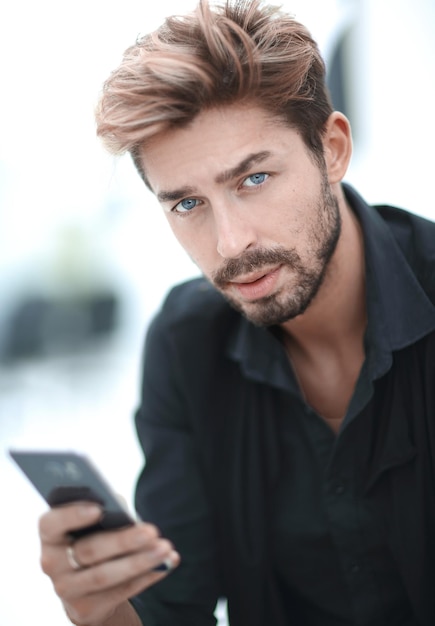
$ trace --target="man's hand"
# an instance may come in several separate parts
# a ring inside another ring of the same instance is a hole
[[[157,528],[150,524],[142,523],[120,530],[99,532],[79,539],[74,542],[72,553],[68,550],[72,543],[68,532],[94,524],[101,515],[101,508],[87,502],[53,508],[41,517],[39,527],[41,543],[41,565],[44,572],[51,578],[56,592],[62,601],[68,616],[73,623],[85,626],[116,626],[116,614],[122,615],[118,625],[128,626],[129,609],[124,606],[129,598],[163,579],[169,571],[152,571],[166,561],[174,567],[179,564],[180,558],[169,541],[160,537]],[[138,623],[135,614],[132,610],[132,626]]]

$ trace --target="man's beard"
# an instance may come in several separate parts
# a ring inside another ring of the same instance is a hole
[[[317,294],[324,280],[328,265],[335,250],[341,233],[341,219],[337,199],[333,194],[325,174],[322,180],[321,194],[317,203],[317,218],[309,234],[309,239],[312,250],[312,261],[309,267],[305,266],[295,248],[289,249],[280,246],[269,249],[258,249],[247,251],[239,258],[227,260],[221,268],[212,274],[211,281],[233,307],[258,326],[268,326],[281,324],[304,313]],[[248,303],[243,303],[227,293],[227,284],[241,276],[260,270],[265,267],[276,267],[280,265],[284,270],[288,267],[295,278],[292,280],[293,286],[284,286],[270,296],[263,297]]]

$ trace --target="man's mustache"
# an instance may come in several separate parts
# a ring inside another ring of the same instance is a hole
[[[226,283],[231,282],[240,276],[254,272],[266,266],[275,265],[285,265],[293,269],[298,269],[301,263],[301,259],[295,249],[274,248],[276,249],[259,249],[245,252],[241,257],[225,261],[221,268],[212,274],[212,281],[218,287],[224,287]]]

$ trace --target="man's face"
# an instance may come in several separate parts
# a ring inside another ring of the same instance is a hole
[[[157,136],[143,149],[141,156],[146,175],[164,210],[172,230],[183,247],[209,280],[228,300],[231,304],[255,324],[264,325],[280,324],[303,313],[307,308],[320,288],[339,237],[341,224],[337,201],[331,190],[325,170],[315,163],[299,133],[255,106],[230,106],[203,112],[186,128],[171,130]]]

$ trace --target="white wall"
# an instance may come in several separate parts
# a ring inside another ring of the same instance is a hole
[[[59,249],[68,228],[78,225],[89,239],[102,273],[117,278],[127,297],[140,298],[140,316],[154,310],[168,285],[196,271],[171,237],[157,206],[124,158],[118,162],[105,154],[94,135],[93,107],[102,81],[137,34],[155,27],[165,14],[193,7],[194,0],[163,0],[152,4],[137,0],[126,0],[122,3],[80,0],[68,5],[51,0],[16,0],[8,2],[0,22],[0,60],[3,91],[0,103],[0,292],[3,304],[0,321],[14,293],[37,285],[48,290]],[[427,216],[435,216],[431,190],[435,133],[432,110],[435,99],[435,3],[429,0],[288,0],[283,4],[309,26],[327,57],[345,25],[354,22],[352,62],[348,73],[357,119],[354,158],[347,179],[356,184],[369,201],[395,203]],[[150,263],[160,271],[147,272]]]

